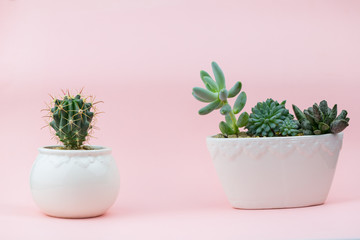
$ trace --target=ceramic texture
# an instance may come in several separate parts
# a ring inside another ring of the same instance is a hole
[[[47,147],[39,149],[39,154],[34,164],[31,172],[30,181],[31,190],[34,201],[43,212],[51,216],[67,218],[83,218],[99,216],[105,213],[114,203],[118,194],[119,188],[119,175],[117,165],[111,154],[111,149],[98,146],[93,146],[96,150],[59,150],[51,149]]]
[[[342,145],[343,133],[338,134],[329,134],[314,136],[280,137],[264,138],[207,138],[207,145],[221,183],[230,203],[234,208],[253,209],[281,208],[300,207],[323,204],[327,197],[333,178],[339,154]]]

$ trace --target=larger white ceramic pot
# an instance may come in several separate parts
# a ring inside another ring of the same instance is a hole
[[[340,150],[342,146],[343,133],[338,134],[329,134],[313,136],[280,137],[256,138],[207,138],[207,145],[221,183],[230,203],[234,208],[251,209],[285,208],[310,206],[323,204],[327,197],[333,178]]]
[[[39,154],[32,168],[30,179],[31,192],[34,200],[38,207],[46,214],[51,216],[67,218],[83,218],[99,216],[105,213],[113,204],[117,197],[119,189],[119,175],[117,165],[111,154],[111,149],[98,146],[92,146],[93,150],[58,150],[53,148],[57,146],[39,148]]]

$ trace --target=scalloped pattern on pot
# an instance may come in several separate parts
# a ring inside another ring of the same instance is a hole
[[[306,157],[319,153],[325,158],[336,155],[340,151],[342,144],[342,134],[327,134],[325,135],[315,136],[311,137],[307,136],[289,137],[265,138],[222,139],[214,138],[208,138],[207,143],[209,151],[214,160],[222,160],[224,159],[232,161],[236,160],[239,156],[244,155],[255,160],[261,159],[265,153],[270,153],[280,158],[285,158],[292,154],[300,154]]]
[[[334,174],[337,163],[339,153],[342,146],[343,134],[330,134],[315,136],[281,137],[267,138],[235,138],[227,139],[207,137],[207,145],[215,167],[218,176],[229,201],[234,208],[255,209],[298,207],[316,205],[324,203],[328,194]]]
[[[102,214],[115,202],[119,189],[119,174],[115,160],[113,158],[109,149],[100,151],[94,150],[82,151],[73,150],[69,151],[65,150],[45,150],[39,149],[39,154],[32,168],[30,179],[30,185],[33,198],[35,202],[44,213],[52,216],[70,218],[81,218],[98,216]]]

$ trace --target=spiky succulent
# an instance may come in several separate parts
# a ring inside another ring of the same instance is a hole
[[[281,134],[283,136],[295,136],[301,133],[300,127],[300,123],[296,120],[290,119],[288,118],[284,120],[282,126],[281,124],[279,134]]]
[[[91,123],[95,113],[90,110],[93,106],[92,102],[88,102],[78,94],[74,98],[68,93],[61,99],[54,99],[53,106],[50,110],[50,116],[52,120],[49,125],[55,130],[55,134],[58,138],[64,145],[66,149],[81,149],[83,144],[86,140],[89,131],[92,127]]]
[[[204,71],[200,71],[200,76],[206,88],[206,89],[198,87],[193,88],[192,95],[198,100],[209,104],[199,110],[199,115],[204,115],[208,114],[216,109],[220,109],[220,113],[225,116],[225,121],[220,121],[219,127],[222,133],[226,136],[235,134],[236,135],[240,134],[239,127],[244,127],[247,123],[249,117],[248,113],[244,112],[237,118],[235,115],[241,112],[244,107],[246,103],[247,97],[245,92],[241,92],[241,88],[242,86],[241,82],[236,82],[234,86],[228,91],[226,88],[225,79],[223,72],[220,68],[216,62],[212,62],[212,68],[215,78],[216,82],[212,78],[208,73]],[[228,98],[232,98],[237,96],[238,95],[232,108],[228,102]]]
[[[328,107],[328,101],[322,100],[319,105],[316,103],[312,106],[302,112],[296,105],[293,105],[293,109],[296,117],[299,121],[304,135],[316,135],[330,133],[338,133],[344,130],[349,124],[349,120],[350,120],[347,116],[347,111],[343,110],[337,117],[337,104],[334,105],[332,109]]]
[[[260,102],[255,105],[252,109],[252,113],[250,114],[248,122],[245,128],[248,129],[248,134],[253,136],[272,137],[277,135],[281,135],[280,127],[285,123],[283,122],[287,119],[292,120],[294,116],[290,114],[288,109],[285,108],[286,101],[281,102],[280,104],[272,99],[268,99],[264,102]],[[284,126],[284,130],[289,126],[293,123],[289,123],[288,125]],[[284,133],[288,133],[285,130]]]

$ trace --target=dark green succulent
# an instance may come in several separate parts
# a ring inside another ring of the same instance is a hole
[[[343,110],[337,117],[337,104],[334,105],[332,109],[328,107],[327,101],[322,100],[319,105],[316,103],[312,106],[302,112],[297,106],[293,105],[293,109],[297,119],[299,120],[304,135],[316,135],[330,133],[338,133],[344,130],[349,124],[349,120],[350,120],[347,116],[347,111]]]
[[[279,131],[282,136],[295,136],[301,133],[300,127],[300,123],[296,120],[290,119],[288,118],[284,120],[282,125],[280,127],[280,131]]]
[[[199,110],[199,115],[205,115],[217,109],[220,109],[220,113],[225,116],[225,121],[221,121],[219,125],[220,130],[225,136],[232,135],[238,135],[240,132],[238,127],[244,127],[247,123],[249,116],[247,112],[243,112],[238,118],[235,115],[241,112],[244,107],[246,103],[247,97],[245,92],[241,92],[241,88],[242,86],[241,82],[236,82],[234,86],[228,91],[226,87],[224,74],[216,62],[212,62],[212,68],[215,78],[216,82],[212,78],[208,73],[204,71],[200,71],[200,76],[206,88],[195,87],[193,90],[192,95],[198,100],[209,104]],[[228,98],[232,98],[237,96],[237,97],[232,108],[228,102]]]
[[[248,129],[248,134],[253,136],[272,137],[280,134],[280,128],[283,124],[286,119],[293,119],[293,115],[290,114],[288,109],[285,108],[286,101],[284,101],[280,104],[272,99],[268,99],[264,102],[260,102],[252,108],[252,113],[250,114],[248,122],[245,129]]]

